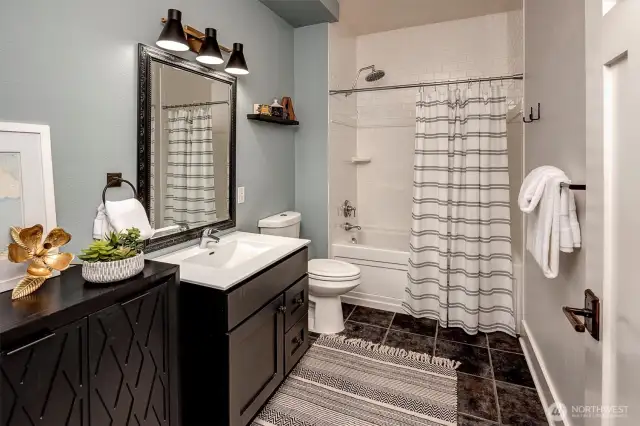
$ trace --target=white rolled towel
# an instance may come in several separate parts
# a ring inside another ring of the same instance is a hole
[[[122,232],[133,227],[140,229],[140,238],[145,241],[153,236],[154,231],[150,224],[145,210],[141,203],[135,197],[120,201],[106,201],[105,210],[110,226],[117,232]]]

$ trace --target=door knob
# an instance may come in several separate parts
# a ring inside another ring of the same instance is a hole
[[[599,340],[600,318],[600,314],[599,310],[600,306],[599,298],[594,294],[592,290],[589,289],[585,290],[584,308],[574,308],[566,306],[561,307],[563,312],[576,332],[582,333],[588,331],[594,339]],[[584,322],[580,320],[579,316],[584,317]]]
[[[282,313],[285,313],[287,309],[285,305],[283,305],[278,307],[278,311]]]

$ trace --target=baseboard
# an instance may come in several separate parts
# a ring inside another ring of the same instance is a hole
[[[359,293],[353,291],[341,296],[341,300],[345,303],[372,308],[378,309],[391,312],[401,313],[405,313],[405,312],[401,305],[402,301],[396,299],[364,293]]]
[[[554,425],[561,423],[566,426],[573,426],[568,417],[565,414],[562,421],[552,419],[548,408],[551,404],[560,401],[559,396],[542,357],[540,349],[533,335],[528,327],[526,320],[522,320],[522,326],[526,334],[520,337],[521,345],[541,402],[550,425]]]

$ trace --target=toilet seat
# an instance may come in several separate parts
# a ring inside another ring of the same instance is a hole
[[[360,279],[360,269],[354,265],[342,261],[331,259],[314,259],[308,262],[308,276],[319,281],[332,282],[350,281]]]

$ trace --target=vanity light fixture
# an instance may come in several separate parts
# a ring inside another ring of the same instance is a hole
[[[217,38],[217,34],[216,29],[212,28],[205,28],[205,38],[198,55],[196,58],[196,60],[202,63],[215,65],[216,64],[220,64],[224,62],[220,48],[218,44]]]
[[[246,61],[244,57],[243,50],[243,43],[233,43],[233,50],[226,66],[225,71],[231,74],[238,75],[244,75],[249,74],[249,72]]]
[[[156,42],[156,45],[164,49],[175,51],[189,51],[189,46],[182,25],[181,20],[182,12],[176,9],[169,9],[166,22],[160,36]]]

